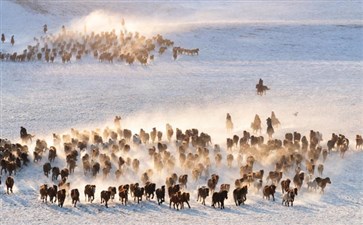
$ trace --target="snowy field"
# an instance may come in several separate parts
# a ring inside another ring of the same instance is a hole
[[[181,56],[176,62],[172,58],[170,49],[148,66],[102,63],[86,58],[70,64],[37,62],[21,63],[1,62],[1,137],[19,142],[19,127],[24,126],[31,133],[52,143],[51,134],[69,132],[71,128],[92,130],[111,126],[115,115],[122,115],[122,126],[136,133],[142,128],[148,132],[154,127],[164,132],[166,122],[183,130],[194,127],[211,135],[213,144],[220,144],[225,151],[227,137],[232,136],[225,131],[225,113],[230,113],[234,123],[234,134],[241,135],[243,130],[251,131],[250,126],[256,113],[262,118],[263,132],[266,139],[266,119],[274,111],[281,122],[281,128],[277,129],[273,137],[283,139],[285,133],[296,131],[308,136],[310,130],[319,130],[323,135],[323,149],[333,133],[344,134],[350,141],[350,149],[343,160],[335,152],[328,156],[323,177],[330,176],[332,184],[328,185],[324,194],[308,191],[305,184],[294,202],[294,207],[281,206],[281,192],[279,186],[275,202],[264,200],[261,193],[256,193],[250,189],[245,206],[236,207],[230,194],[224,210],[210,208],[211,198],[207,198],[207,207],[196,201],[197,187],[207,183],[203,180],[188,183],[187,191],[191,193],[191,208],[178,211],[169,208],[168,203],[158,206],[154,200],[136,204],[131,201],[128,206],[121,205],[118,200],[110,204],[108,209],[100,205],[99,192],[109,186],[118,186],[120,182],[109,180],[84,178],[81,164],[70,178],[73,187],[81,191],[81,202],[77,208],[72,207],[70,197],[62,209],[55,205],[41,203],[39,199],[39,185],[52,182],[42,174],[42,166],[46,160],[23,169],[15,178],[15,193],[9,196],[5,192],[3,175],[0,196],[0,219],[2,224],[26,223],[43,224],[207,224],[234,224],[238,223],[275,224],[361,224],[363,219],[363,183],[362,176],[363,152],[355,150],[355,134],[363,135],[363,61],[363,40],[362,1],[343,1],[321,2],[309,1],[285,3],[281,2],[188,2],[112,2],[105,4],[96,1],[89,4],[82,1],[73,3],[67,1],[51,3],[44,1],[1,1],[1,33],[14,34],[16,39],[15,47],[11,47],[8,42],[1,45],[1,52],[21,51],[36,37],[42,35],[42,27],[46,22],[50,32],[58,32],[61,26],[76,27],[91,17],[96,18],[97,30],[103,27],[102,19],[107,19],[108,26],[123,17],[130,28],[150,36],[159,32],[180,46],[200,49],[200,56]],[[218,173],[221,177],[220,183],[234,183],[234,179],[239,178],[239,169],[236,163],[232,169],[225,166],[212,169],[212,173]],[[96,200],[93,204],[85,203],[82,189],[86,183],[97,183]],[[255,85],[260,77],[271,90],[264,96],[255,95]],[[274,169],[272,164],[258,163],[254,170],[264,168],[266,172]],[[141,173],[127,176],[121,183],[138,181]],[[144,168],[152,162],[147,156],[139,153]],[[165,183],[165,173],[154,179],[158,187]],[[65,166],[64,160],[58,159],[55,165],[61,168]],[[178,175],[184,172],[178,168]],[[11,15],[22,15],[15,18]]]

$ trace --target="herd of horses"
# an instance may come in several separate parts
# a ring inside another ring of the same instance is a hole
[[[244,205],[251,190],[265,199],[276,201],[276,191],[281,193],[280,201],[282,205],[293,206],[296,197],[303,198],[304,192],[320,190],[323,194],[328,184],[332,184],[330,177],[323,177],[327,157],[338,152],[342,159],[350,147],[350,141],[345,135],[332,133],[330,139],[324,143],[321,132],[312,130],[306,135],[297,132],[285,133],[282,139],[276,139],[275,133],[282,125],[274,112],[266,118],[266,127],[257,113],[249,128],[240,133],[235,132],[231,114],[227,113],[225,124],[228,136],[223,144],[214,143],[210,135],[195,128],[184,130],[166,124],[165,129],[159,130],[155,127],[149,133],[142,128],[137,132],[122,127],[120,115],[114,118],[113,126],[100,129],[80,131],[72,128],[70,133],[60,134],[54,133],[52,143],[39,139],[33,140],[36,136],[28,133],[22,126],[20,133],[21,143],[13,143],[6,139],[0,139],[0,175],[6,175],[5,183],[7,194],[13,193],[13,188],[19,178],[17,173],[26,170],[29,165],[42,168],[43,174],[48,179],[47,183],[39,183],[39,192],[40,200],[45,203],[56,203],[62,208],[66,200],[70,199],[74,208],[80,202],[82,192],[87,203],[92,205],[98,193],[100,203],[108,207],[108,203],[116,201],[117,197],[121,204],[128,205],[130,198],[139,204],[144,198],[149,201],[156,197],[156,203],[162,205],[168,199],[170,208],[183,209],[185,205],[191,208],[191,192],[197,191],[197,201],[206,206],[206,200],[210,198],[211,207],[225,208],[225,201],[231,195],[235,206]],[[32,61],[54,62],[58,59],[64,63],[90,56],[101,62],[109,62],[120,61],[129,64],[138,63],[145,65],[154,60],[154,54],[162,55],[171,47],[174,60],[180,55],[199,55],[199,49],[188,49],[174,46],[174,42],[158,34],[151,38],[123,30],[117,35],[115,30],[110,32],[90,33],[66,30],[64,25],[58,35],[47,34],[48,28],[45,24],[43,31],[45,35],[38,39],[34,38],[36,45],[30,45],[21,53],[0,53],[0,60],[17,62]],[[257,94],[263,96],[268,89],[261,78],[256,86]],[[99,189],[95,183],[99,177],[115,185]],[[226,168],[235,171],[239,174],[230,181],[226,174],[218,173]],[[93,181],[81,187],[72,179],[86,177]],[[361,135],[356,135],[356,149],[363,149],[363,140]],[[131,182],[123,182],[129,176],[135,179]],[[160,177],[164,174],[168,174],[160,183]],[[269,160],[268,167],[262,166]],[[5,43],[5,35],[0,39]],[[265,126],[266,133],[262,131]]]
[[[148,38],[138,32],[128,32],[124,27],[117,35],[115,29],[109,32],[91,33],[68,30],[63,26],[61,30],[58,34],[47,34],[48,27],[44,24],[44,35],[39,38],[34,38],[35,44],[29,45],[22,52],[6,53],[0,52],[0,60],[5,61],[17,62],[36,61],[52,62],[59,61],[66,63],[73,61],[78,61],[87,56],[92,57],[100,62],[107,62],[112,63],[115,61],[124,62],[127,64],[134,64],[136,61],[143,65],[151,63],[155,58],[155,54],[163,55],[167,49],[172,47],[172,51],[173,59],[176,60],[181,55],[199,55],[199,49],[190,49],[174,46],[174,42],[158,34],[150,38]],[[1,41],[5,42],[5,36],[3,33]],[[11,44],[14,45],[14,37],[12,37]]]
[[[83,190],[86,201],[92,203],[96,195],[96,184],[89,183],[83,189],[71,181],[73,176],[81,176],[106,179],[119,184],[99,191],[101,203],[108,207],[109,201],[114,201],[117,194],[121,203],[127,205],[130,197],[139,204],[145,197],[148,201],[156,196],[157,204],[165,202],[167,192],[169,199],[169,206],[178,209],[183,209],[185,204],[190,208],[190,186],[197,184],[198,201],[205,205],[206,199],[211,196],[211,206],[223,209],[225,200],[232,194],[235,206],[244,205],[251,190],[267,199],[276,200],[275,192],[281,187],[281,204],[292,207],[297,194],[319,189],[323,193],[327,185],[332,183],[329,177],[323,178],[324,164],[328,156],[337,150],[343,159],[345,153],[349,148],[349,140],[342,134],[337,135],[333,133],[325,148],[322,145],[322,134],[312,129],[307,137],[297,132],[286,133],[283,140],[274,139],[273,128],[277,129],[280,122],[273,111],[271,117],[267,118],[266,132],[268,136],[267,142],[262,134],[260,118],[257,114],[251,126],[252,134],[246,130],[239,136],[235,134],[226,140],[226,146],[212,143],[211,136],[194,128],[183,131],[168,124],[164,132],[155,128],[148,132],[142,129],[138,133],[121,127],[121,117],[115,117],[113,128],[80,131],[72,128],[70,133],[61,135],[53,133],[53,142],[51,146],[44,140],[36,139],[34,149],[30,149],[33,136],[22,129],[22,143],[12,143],[8,140],[2,138],[0,144],[1,174],[7,174],[6,183],[8,194],[12,192],[19,169],[32,164],[43,168],[44,176],[49,177],[49,183],[41,184],[39,190],[40,197],[43,202],[57,202],[61,208],[68,197],[75,207],[80,200],[80,194]],[[234,181],[226,182],[225,174],[217,174],[223,166],[240,171]],[[263,168],[261,163],[272,155],[276,155],[270,165],[275,168],[267,173]],[[229,135],[233,133],[233,121],[229,112],[226,117],[226,127]],[[120,183],[127,174],[132,174],[135,179],[134,183]],[[356,149],[362,148],[362,135],[356,135]],[[155,182],[160,174],[171,174],[165,178],[165,183]],[[153,165],[147,168],[146,162],[151,160]],[[176,169],[182,169],[182,174],[175,173]],[[55,164],[66,166],[59,168]],[[225,182],[220,184],[221,177]]]

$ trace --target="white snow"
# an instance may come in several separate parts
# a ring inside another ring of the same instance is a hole
[[[56,33],[64,23],[67,27],[77,27],[91,17],[98,19],[105,18],[106,22],[100,21],[100,28],[104,23],[114,27],[123,16],[131,31],[135,29],[147,35],[159,33],[174,41],[177,46],[200,49],[200,56],[184,56],[173,62],[170,48],[164,56],[156,56],[155,62],[147,66],[135,65],[130,66],[117,62],[113,64],[104,64],[88,59],[66,65],[59,62],[48,64],[43,62],[21,63],[1,62],[1,137],[19,142],[19,127],[24,126],[39,138],[44,138],[50,143],[52,133],[68,132],[73,127],[80,130],[111,126],[114,115],[122,115],[122,126],[137,132],[142,128],[149,133],[153,127],[164,132],[166,122],[183,130],[194,127],[211,135],[213,143],[218,143],[225,149],[225,139],[230,136],[225,130],[225,118],[227,111],[231,114],[234,124],[234,133],[241,135],[243,130],[249,130],[255,114],[259,114],[263,122],[263,133],[265,137],[265,119],[274,111],[282,124],[282,128],[276,130],[274,137],[283,138],[286,132],[298,131],[307,136],[311,129],[323,132],[323,148],[333,132],[345,134],[350,140],[350,149],[343,160],[336,153],[330,154],[325,165],[324,177],[329,176],[332,182],[323,194],[307,191],[305,184],[294,203],[294,207],[281,206],[281,193],[279,187],[275,202],[263,201],[261,193],[248,192],[246,205],[239,207],[235,206],[230,193],[225,210],[210,208],[211,198],[207,197],[207,207],[196,202],[196,189],[206,181],[189,182],[187,191],[191,193],[191,208],[179,211],[169,209],[167,196],[166,203],[159,207],[154,200],[125,206],[116,201],[107,209],[99,204],[99,194],[102,189],[128,182],[136,182],[141,175],[130,174],[120,182],[108,180],[84,178],[81,164],[70,178],[73,187],[81,191],[81,202],[77,208],[72,207],[70,198],[62,209],[55,205],[41,203],[39,196],[39,185],[52,182],[42,174],[42,162],[28,167],[15,176],[15,194],[6,195],[2,184],[0,192],[1,224],[27,223],[42,224],[98,224],[227,224],[246,223],[269,224],[362,224],[363,185],[362,176],[363,152],[355,150],[355,135],[363,133],[362,101],[363,91],[363,26],[361,1],[305,1],[283,2],[274,1],[240,2],[187,2],[183,1],[151,2],[112,2],[107,3],[79,1],[1,1],[1,33],[15,36],[16,46],[11,47],[8,42],[1,45],[1,52],[21,51],[36,37],[42,35],[42,26],[48,23],[49,33]],[[222,183],[232,183],[240,175],[236,163],[233,168],[224,167],[211,171],[220,174]],[[85,183],[97,183],[96,200],[93,204],[85,203],[82,193]],[[263,97],[255,95],[255,85],[260,77],[272,89]],[[141,171],[151,164],[147,155],[139,152],[129,156],[141,158]],[[165,180],[164,173],[154,178],[158,188]],[[260,163],[258,167],[264,168],[266,172],[273,169],[272,165]],[[56,166],[65,167],[64,160],[57,159]],[[297,118],[292,114],[299,111]]]

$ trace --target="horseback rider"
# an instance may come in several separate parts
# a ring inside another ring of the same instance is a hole
[[[266,90],[269,90],[269,88],[263,84],[263,81],[260,77],[258,84],[256,84],[257,94],[260,95],[264,94]]]
[[[66,29],[64,25],[62,25],[62,35],[66,35]]]
[[[260,77],[258,85],[261,87],[263,86],[263,81]]]
[[[272,120],[269,116],[269,118],[267,118],[267,125],[268,127],[272,127]]]
[[[227,113],[226,119],[230,121],[231,119],[231,117],[229,113]]]
[[[11,40],[11,45],[13,46],[15,44],[14,35],[12,35]]]
[[[20,137],[22,138],[26,138],[28,134],[26,128],[25,128],[21,126],[20,133]]]

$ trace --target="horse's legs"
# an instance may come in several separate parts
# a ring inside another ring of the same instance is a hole
[[[191,208],[189,203],[188,202],[187,200],[186,202],[189,208]]]

